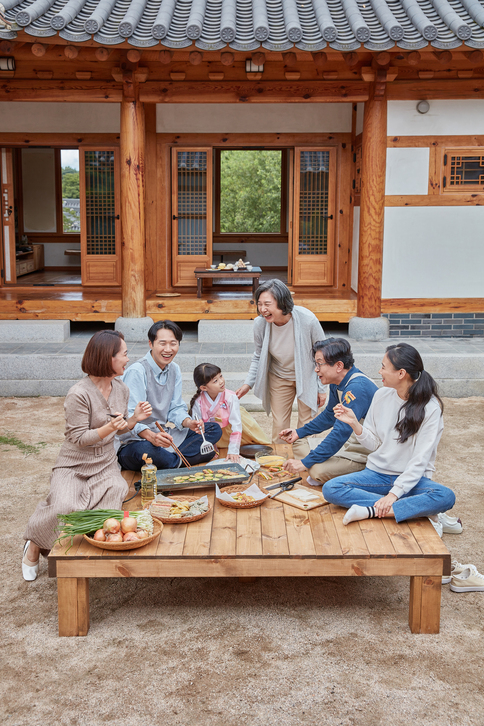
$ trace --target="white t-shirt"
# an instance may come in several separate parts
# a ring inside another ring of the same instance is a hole
[[[362,435],[357,436],[360,443],[371,452],[367,460],[367,468],[379,473],[398,476],[391,490],[398,498],[412,489],[422,477],[430,478],[435,470],[434,464],[438,446],[443,430],[443,417],[438,400],[433,396],[425,407],[425,416],[418,432],[403,443],[398,443],[398,433],[395,428],[401,406],[405,403],[393,388],[381,388],[375,394],[364,422]]]
[[[277,376],[284,379],[294,381],[296,381],[294,352],[295,348],[294,327],[294,323],[292,315],[288,322],[282,326],[278,326],[273,323],[271,325],[269,345],[270,361],[270,370]]]

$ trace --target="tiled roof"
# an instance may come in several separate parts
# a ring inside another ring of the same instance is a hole
[[[46,37],[58,34],[64,39],[76,43],[93,39],[101,45],[115,45],[127,41],[135,47],[146,48],[157,46],[173,49],[189,47],[193,42],[202,50],[217,50],[229,47],[235,50],[250,51],[261,48],[273,51],[284,51],[294,48],[314,52],[328,47],[340,51],[353,51],[364,48],[374,51],[387,50],[395,46],[408,50],[422,49],[429,44],[437,49],[452,49],[464,44],[471,48],[484,48],[484,0],[1,0],[5,8],[5,16],[12,25],[11,30],[0,28],[0,38],[15,38],[20,29],[33,36]]]

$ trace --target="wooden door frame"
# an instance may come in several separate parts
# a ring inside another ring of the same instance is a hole
[[[79,148],[80,213],[81,225],[80,235],[81,255],[81,281],[82,287],[118,287],[121,283],[122,264],[121,243],[121,224],[120,213],[121,209],[120,194],[120,160],[119,147],[111,144],[93,146],[85,145]],[[87,220],[86,197],[85,166],[84,151],[114,151],[114,184],[115,206],[115,255],[87,255]],[[102,264],[103,261],[115,262],[116,267],[112,282],[89,281],[89,262]]]
[[[1,158],[0,162],[1,176],[2,216],[1,245],[1,262],[3,273],[1,280],[1,286],[11,286],[17,284],[16,263],[16,257],[15,252],[16,248],[15,229],[15,188],[13,170],[13,149],[9,147],[3,146],[0,149]],[[12,210],[5,219],[5,214],[8,210],[10,203]],[[12,224],[13,219],[13,239],[10,239]],[[8,233],[8,239],[6,239],[6,230]]]
[[[292,285],[306,287],[332,287],[334,283],[334,268],[336,237],[336,206],[338,182],[337,169],[338,146],[320,146],[306,147],[294,147],[294,182],[293,187],[294,193],[293,242],[293,274]],[[300,155],[301,151],[316,151],[329,152],[329,179],[328,212],[331,216],[328,220],[327,251],[326,255],[302,255],[298,254],[299,240],[299,213],[298,215],[300,188]],[[298,262],[322,262],[325,256],[328,273],[327,281],[323,282],[316,278],[313,282],[298,282],[296,271]]]

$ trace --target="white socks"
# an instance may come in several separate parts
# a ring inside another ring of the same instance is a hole
[[[321,486],[322,484],[323,483],[314,479],[309,475],[307,477],[307,483],[312,486]]]
[[[358,521],[370,518],[375,518],[375,512],[374,507],[361,506],[354,504],[347,511],[343,519],[343,524],[346,525],[354,521]]]

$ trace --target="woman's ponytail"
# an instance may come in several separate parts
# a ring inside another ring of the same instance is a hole
[[[386,351],[387,356],[395,370],[404,369],[414,381],[408,392],[407,399],[400,409],[399,414],[399,419],[395,427],[399,435],[398,442],[403,443],[418,432],[425,418],[425,407],[433,396],[438,400],[441,409],[443,412],[443,403],[438,393],[437,383],[429,373],[424,370],[422,358],[414,347],[405,343],[389,346]]]

